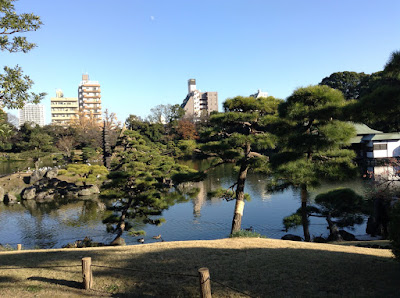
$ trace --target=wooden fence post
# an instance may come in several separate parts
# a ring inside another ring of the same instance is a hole
[[[87,290],[91,289],[93,285],[93,278],[91,264],[91,257],[84,257],[86,258],[82,258],[82,267],[83,283],[84,289]]]
[[[204,267],[199,269],[198,270],[199,274],[200,286],[200,297],[205,298],[210,298],[212,297],[211,290],[211,286],[209,269]]]
[[[17,244],[17,248],[18,252],[20,250],[22,250],[22,244]]]

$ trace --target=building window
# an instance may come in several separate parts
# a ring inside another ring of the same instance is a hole
[[[373,144],[373,150],[387,150],[387,144],[384,144],[377,143]]]

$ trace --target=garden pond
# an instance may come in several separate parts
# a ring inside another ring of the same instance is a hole
[[[107,213],[106,207],[109,202],[97,197],[91,197],[84,200],[58,200],[47,203],[37,203],[33,201],[26,201],[12,205],[6,205],[0,202],[0,241],[2,245],[8,244],[14,247],[19,243],[28,248],[59,248],[76,240],[90,237],[93,241],[107,243],[111,242],[115,236],[106,231],[106,226],[101,222]],[[145,243],[157,242],[152,236],[160,235],[163,241],[196,240],[206,240],[224,238],[228,237],[230,231],[235,202],[216,198],[208,198],[208,192],[219,187],[230,187],[234,182],[237,176],[231,165],[224,165],[210,171],[206,180],[200,183],[192,184],[200,189],[197,197],[171,207],[162,213],[166,221],[160,226],[146,225],[140,222],[136,223],[135,230],[145,230],[147,234],[143,236]],[[265,177],[258,174],[249,174],[246,184],[245,191],[250,194],[251,200],[246,202],[242,222],[243,229],[252,227],[254,231],[271,238],[279,238],[288,233],[303,236],[302,226],[287,232],[283,229],[282,219],[296,211],[300,206],[300,191],[290,188],[280,193],[267,193],[265,186]],[[360,193],[364,192],[368,183],[360,179],[346,183],[334,184],[323,184],[318,188],[310,191],[311,200],[317,194],[338,187],[349,187]],[[328,236],[326,220],[322,218],[310,218],[310,236]],[[365,237],[365,223],[346,229],[360,238]],[[127,244],[138,244],[137,238],[129,235],[124,235]]]

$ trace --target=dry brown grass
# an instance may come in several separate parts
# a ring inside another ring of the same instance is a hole
[[[397,296],[400,289],[400,264],[394,260],[390,250],[375,249],[324,244],[294,242],[268,239],[242,238],[235,238],[207,241],[169,242],[120,247],[2,252],[0,256],[0,295],[10,297],[52,296],[57,297],[92,296],[120,296],[198,297],[198,281],[196,277],[182,277],[150,272],[169,272],[196,276],[198,268],[207,266],[210,270],[214,297],[233,297],[242,295],[230,289],[222,286],[212,281],[218,281],[256,297],[283,296],[367,296],[384,297]],[[90,291],[81,290],[81,258],[91,256],[93,264],[106,267],[94,267],[94,289]],[[41,266],[73,266],[54,268],[37,268]],[[35,269],[23,268],[27,266],[37,267]],[[117,270],[108,267],[124,268]]]

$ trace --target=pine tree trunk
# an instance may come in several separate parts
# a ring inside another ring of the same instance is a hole
[[[116,228],[117,232],[117,235],[112,242],[118,241],[116,240],[119,238],[120,238],[125,230],[125,226],[126,226],[125,222],[126,216],[131,205],[133,200],[131,197],[123,210],[120,218]]]
[[[307,203],[307,194],[308,196],[307,187],[304,185],[302,185],[301,188],[301,209],[302,223],[304,235],[304,238],[306,242],[310,242],[311,238],[310,239],[309,226],[308,220]]]
[[[332,221],[331,216],[329,213],[328,216],[326,218],[330,232],[330,234],[328,240],[331,241],[342,241],[343,239],[339,232],[339,230],[336,224]]]
[[[248,166],[247,162],[244,162],[241,166],[237,182],[236,195],[236,201],[234,214],[232,222],[231,235],[235,232],[240,231],[241,227],[241,222],[243,214],[244,206],[245,202],[244,201],[244,190],[246,178],[247,176]]]

